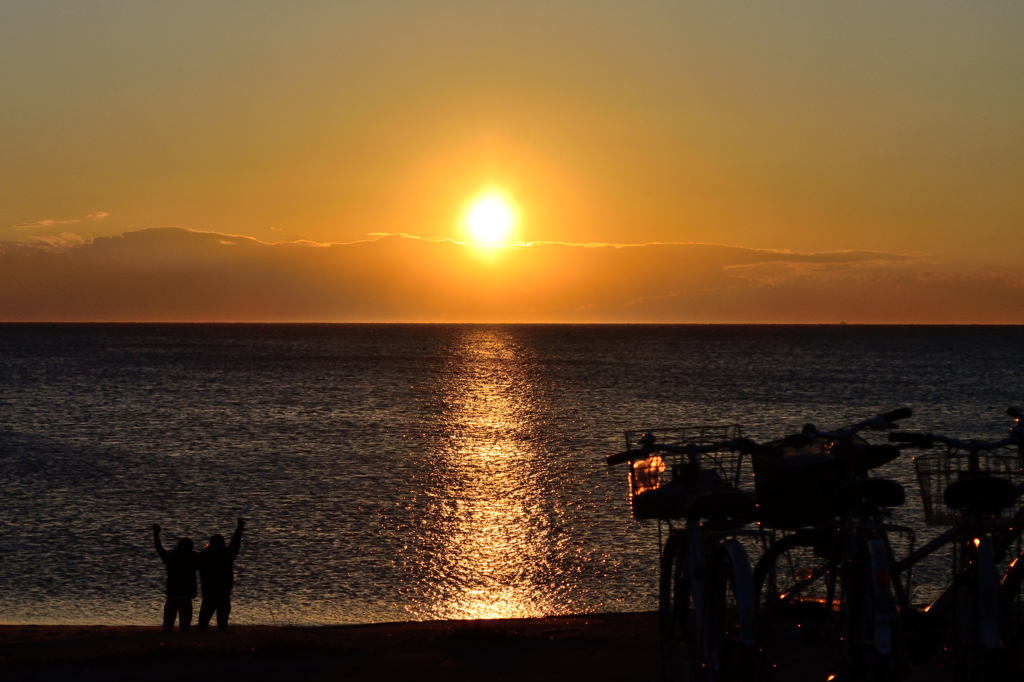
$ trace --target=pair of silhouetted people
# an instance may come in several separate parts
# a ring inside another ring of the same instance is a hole
[[[166,633],[172,630],[175,620],[179,620],[181,632],[186,632],[190,629],[192,614],[192,600],[197,594],[196,570],[199,570],[202,587],[202,597],[197,629],[202,631],[207,629],[212,616],[216,611],[218,630],[226,630],[231,607],[230,598],[234,580],[233,563],[239,552],[241,537],[246,522],[239,518],[230,545],[226,545],[223,535],[215,534],[202,552],[195,552],[192,539],[182,537],[172,551],[165,550],[160,539],[160,525],[153,524],[155,549],[167,567],[166,601],[164,609],[163,628]]]

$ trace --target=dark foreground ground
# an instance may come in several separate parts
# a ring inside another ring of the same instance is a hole
[[[205,680],[256,682],[266,680],[482,680],[486,682],[594,680],[661,681],[656,613],[637,613],[483,621],[449,621],[325,627],[238,626],[226,633],[215,632],[163,635],[158,628],[93,626],[0,626],[0,678],[6,682],[25,680],[164,680],[182,682]],[[813,650],[794,663],[781,682],[825,682],[827,674]],[[945,680],[941,672],[930,667],[915,671],[912,680]]]
[[[179,682],[217,679],[251,682],[266,680],[517,680],[654,680],[658,678],[656,622],[653,614],[619,614],[600,616],[481,621],[450,621],[327,627],[238,626],[225,633],[215,632],[163,635],[157,627],[0,626],[0,679],[5,680],[173,680]]]

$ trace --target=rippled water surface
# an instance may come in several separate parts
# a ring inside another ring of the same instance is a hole
[[[1024,402],[1024,329],[968,327],[843,327],[352,325],[304,326],[189,325],[0,325],[0,622],[158,623],[165,570],[152,548],[150,524],[163,524],[166,545],[182,534],[199,540],[232,530],[238,515],[249,520],[238,561],[233,616],[238,622],[306,624],[517,616],[655,608],[658,527],[630,521],[625,471],[607,469],[602,457],[622,448],[622,429],[657,424],[737,422],[754,437],[772,437],[809,421],[833,427],[905,404],[916,409],[909,427],[995,438],[1006,432],[1005,405]],[[906,459],[887,465],[886,473],[903,481],[912,497],[897,518],[920,524],[913,465]]]

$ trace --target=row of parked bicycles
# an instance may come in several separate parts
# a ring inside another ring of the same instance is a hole
[[[766,443],[744,438],[738,425],[639,430],[626,432],[627,450],[607,457],[608,465],[628,464],[633,517],[658,521],[660,553],[659,606],[663,669],[666,680],[761,680],[812,679],[822,670],[822,680],[905,680],[914,670],[941,669],[955,680],[1024,680],[1024,505],[1024,409],[1010,407],[1006,413],[1017,420],[1006,438],[997,441],[963,440],[935,434],[896,430],[898,421],[912,415],[905,407],[829,432],[807,425],[799,432]],[[925,524],[931,528],[929,540],[917,548],[918,528],[893,522],[893,511],[905,504],[906,490],[898,481],[869,475],[871,471],[898,458],[903,450],[912,450]],[[914,599],[914,569],[942,554],[949,567],[927,604]],[[869,442],[870,432],[887,432],[887,442]]]

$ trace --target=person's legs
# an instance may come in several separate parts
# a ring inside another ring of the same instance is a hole
[[[177,605],[174,597],[168,596],[165,602],[163,616],[163,632],[168,633],[172,631],[177,614]]]
[[[180,632],[188,632],[190,628],[193,609],[191,598],[182,598],[180,609],[179,623],[180,623]]]
[[[226,631],[231,607],[230,600],[230,596],[225,596],[218,601],[217,608],[217,622],[218,630],[222,631]]]
[[[201,601],[197,629],[201,631],[207,630],[216,606],[215,600],[204,595]]]
[[[192,603],[190,597],[174,596],[168,596],[165,603],[164,609],[163,628],[164,632],[170,632],[173,628],[175,620],[179,620],[181,632],[188,632],[191,624],[192,608]]]

